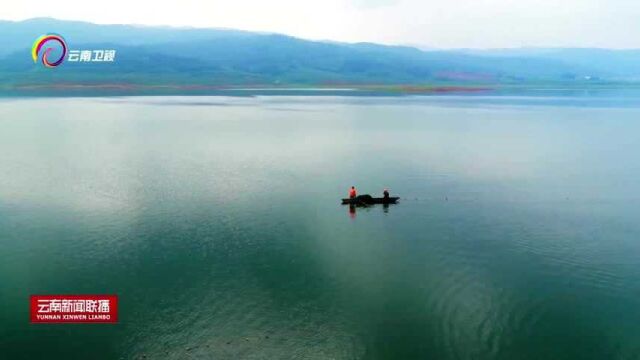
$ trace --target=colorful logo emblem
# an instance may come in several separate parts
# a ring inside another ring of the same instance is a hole
[[[48,68],[52,68],[57,66],[61,64],[64,60],[66,56],[67,52],[67,46],[65,41],[63,37],[57,34],[47,34],[39,37],[34,43],[32,47],[32,57],[34,62],[37,62],[39,56],[43,50],[41,58],[43,65]],[[44,47],[48,43],[52,45],[57,42],[61,48],[61,53],[58,59],[54,60],[50,59],[51,54],[55,49],[51,47]]]

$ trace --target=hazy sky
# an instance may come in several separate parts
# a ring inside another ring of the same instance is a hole
[[[59,0],[51,1],[23,0],[15,1],[7,0],[0,9],[0,19],[17,20],[43,16],[103,23],[126,23],[204,27],[222,27],[282,33],[310,39],[349,41],[368,41],[392,44],[406,44],[440,48],[463,47],[479,48],[484,47],[559,46],[628,48],[640,48],[640,1],[636,0],[348,0],[261,0],[181,0],[177,1],[123,0]]]

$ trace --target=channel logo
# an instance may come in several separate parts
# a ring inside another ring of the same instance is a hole
[[[43,65],[48,68],[52,68],[61,65],[65,59],[68,49],[64,38],[60,35],[52,33],[40,36],[33,44],[32,49],[32,56],[34,63],[37,63],[39,57]],[[55,49],[54,47],[49,47],[56,45],[61,51],[59,58],[55,59],[49,59]]]
[[[117,295],[75,295],[32,295],[30,298],[30,321],[32,324],[41,323],[118,323],[118,299]]]
[[[45,68],[53,68],[58,66],[65,61],[73,63],[113,63],[116,56],[116,49],[69,49],[65,40],[60,34],[50,33],[38,37],[33,44],[31,53],[34,63],[37,63],[39,58]]]

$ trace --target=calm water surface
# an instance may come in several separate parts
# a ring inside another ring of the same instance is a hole
[[[9,359],[513,359],[640,359],[640,97],[392,97],[263,97],[164,97],[32,99],[0,99],[0,358]],[[120,296],[120,323],[116,325],[28,325],[28,295],[49,293],[114,293]],[[338,203],[352,184],[363,193],[379,194],[385,186],[403,198],[398,206],[359,208],[354,214]]]

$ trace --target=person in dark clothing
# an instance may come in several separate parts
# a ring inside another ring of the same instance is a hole
[[[383,198],[385,199],[389,199],[389,195],[390,197],[388,189],[385,188],[383,192]]]

